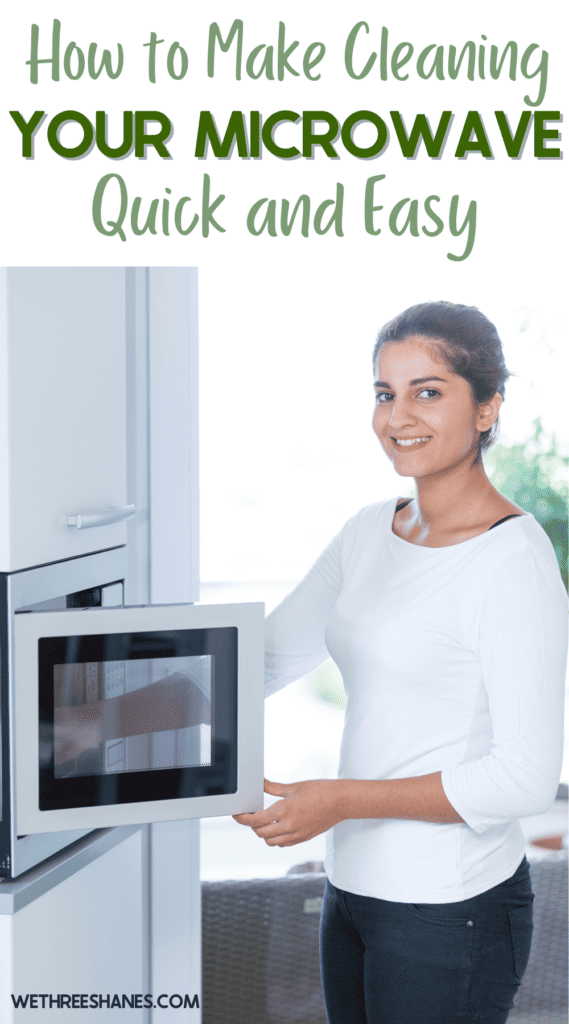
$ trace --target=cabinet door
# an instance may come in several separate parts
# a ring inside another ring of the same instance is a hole
[[[126,506],[126,461],[125,268],[42,268],[10,268],[3,271],[3,296],[0,341],[0,480],[4,497],[0,511],[0,571],[12,571],[112,547],[126,542],[126,524],[121,522],[84,529],[68,526],[67,517],[82,513],[106,511]]]
[[[0,983],[0,1018],[4,1024],[40,1021],[68,1021],[72,1024],[87,1024],[117,1021],[121,1024],[142,1024],[147,1018],[140,998],[135,1001],[132,995],[148,993],[145,981],[146,966],[143,960],[145,917],[145,870],[144,831],[140,830],[50,888],[50,874],[46,878],[46,891],[13,914],[0,915],[0,952],[3,968]],[[21,997],[25,1007],[14,1008],[12,995]],[[170,1020],[181,1018],[170,1011]],[[62,874],[66,866],[60,863],[59,869]],[[49,993],[54,1001],[50,1011]]]

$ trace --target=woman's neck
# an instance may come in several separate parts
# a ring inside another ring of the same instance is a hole
[[[486,529],[496,520],[508,512],[510,504],[490,483],[481,461],[475,464],[471,463],[455,468],[450,472],[431,477],[423,477],[415,480],[416,494],[414,502],[402,511],[401,534],[418,543],[433,542],[438,539],[443,542],[449,538],[464,539]]]

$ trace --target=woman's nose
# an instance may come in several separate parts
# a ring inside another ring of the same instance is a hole
[[[412,403],[403,398],[396,398],[391,404],[391,412],[389,422],[391,427],[396,429],[416,422],[416,417],[413,410]]]

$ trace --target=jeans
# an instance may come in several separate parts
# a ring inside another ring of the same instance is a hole
[[[346,892],[327,882],[320,936],[323,989],[329,1024],[505,1024],[528,962],[531,944],[533,900],[528,862],[525,857],[510,879],[470,899],[446,904],[416,904],[392,902]]]

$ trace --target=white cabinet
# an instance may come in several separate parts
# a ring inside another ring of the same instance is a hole
[[[129,835],[127,830],[115,830],[98,841],[89,839],[67,860],[61,855],[45,867],[36,868],[20,881],[6,883],[6,896],[0,888],[0,963],[0,1020],[5,1024],[19,1024],[40,1019],[87,1024],[118,1020],[123,1024],[142,1024],[148,1017],[143,1006],[143,996],[150,992],[145,963],[146,895],[146,830],[139,830]],[[92,995],[97,1001],[96,1008],[89,1007]],[[16,905],[4,910],[10,900]],[[12,996],[21,1003],[16,1009]]]
[[[126,542],[126,524],[121,522],[83,530],[67,526],[67,516],[126,506],[126,316],[124,268],[4,268],[0,278],[0,526],[0,571],[9,572],[116,546]]]

